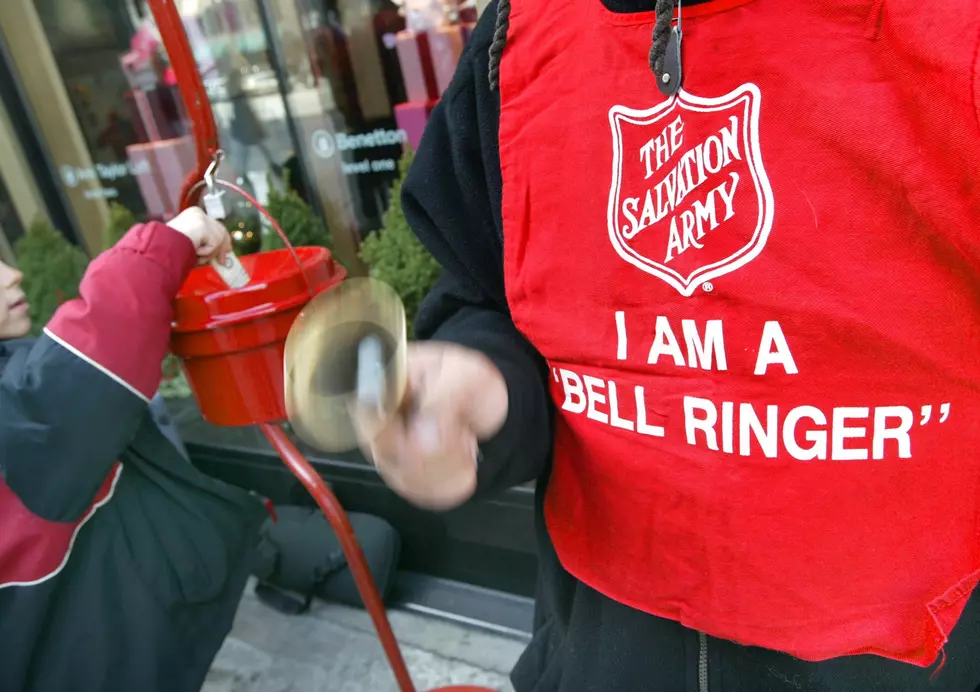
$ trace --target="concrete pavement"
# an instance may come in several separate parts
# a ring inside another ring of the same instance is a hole
[[[317,603],[309,613],[301,616],[284,616],[257,601],[250,586],[240,607],[232,633],[216,659],[202,692],[398,692],[367,612],[333,604]],[[501,692],[513,692],[507,676],[526,643],[430,617],[396,610],[389,614],[409,669],[419,692],[451,684],[482,685]]]

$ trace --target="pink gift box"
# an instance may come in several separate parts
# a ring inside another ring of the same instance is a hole
[[[120,62],[131,89],[126,98],[131,99],[139,118],[138,126],[141,126],[146,140],[155,141],[162,139],[153,108],[147,97],[146,92],[156,88],[158,81],[152,62],[148,62],[138,52],[132,52],[121,57]]]
[[[439,94],[427,35],[406,30],[396,33],[396,47],[408,101],[424,102],[429,100],[438,98]]]
[[[429,116],[437,101],[432,101],[411,102],[395,105],[395,117],[398,128],[406,132],[410,144],[413,149],[418,149]]]
[[[178,138],[128,146],[127,151],[130,166],[147,208],[147,213],[150,217],[167,219],[179,212],[179,196],[184,180],[196,167],[195,149],[192,137],[187,136]]]
[[[179,197],[185,180],[196,168],[196,154],[193,139],[190,135],[167,140],[131,145],[126,148],[131,173],[135,178],[147,209],[147,218],[167,220],[179,213]],[[230,182],[237,182],[238,174],[232,165],[226,161],[219,167],[216,178]],[[236,193],[225,190],[224,205],[229,214],[236,199],[240,199]]]
[[[444,26],[429,32],[429,48],[439,96],[443,94],[448,87],[455,73],[463,48],[463,37],[459,26]]]

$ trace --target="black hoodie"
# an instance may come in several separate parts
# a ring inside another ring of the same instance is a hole
[[[478,492],[486,493],[537,479],[537,536],[539,548],[539,585],[534,639],[511,675],[517,692],[766,692],[770,691],[827,692],[980,692],[980,596],[974,594],[946,648],[944,669],[931,681],[933,671],[866,655],[815,663],[804,662],[779,653],[722,642],[618,603],[581,583],[561,567],[544,525],[541,508],[550,459],[552,406],[546,388],[547,371],[540,356],[516,329],[510,317],[504,287],[502,255],[501,175],[498,145],[500,95],[489,87],[489,55],[497,14],[496,1],[487,8],[463,56],[454,81],[434,111],[403,190],[403,206],[411,227],[444,268],[442,277],[421,308],[415,331],[420,338],[454,342],[482,351],[494,360],[508,382],[510,406],[508,418],[500,434],[483,446]],[[612,11],[631,12],[653,9],[653,0],[603,0]]]

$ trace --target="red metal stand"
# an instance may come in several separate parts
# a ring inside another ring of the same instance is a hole
[[[384,606],[347,516],[335,496],[279,425],[261,424],[260,428],[292,473],[300,480],[316,501],[336,533],[365,606],[371,617],[386,655],[402,692],[414,692],[414,687],[387,617]]]
[[[277,423],[259,423],[259,427],[290,470],[303,484],[320,507],[339,540],[359,593],[376,629],[386,656],[394,673],[400,692],[416,692],[387,616],[383,603],[348,518],[336,497]],[[182,187],[180,205],[183,209],[198,203],[203,181],[210,165],[215,164],[219,145],[218,134],[213,112],[199,73],[174,0],[147,0],[171,61],[185,105],[193,126],[197,158],[197,169],[189,175]],[[485,688],[458,686],[443,688],[432,692],[494,692]],[[278,225],[272,219],[274,228],[282,235],[288,249],[293,250]],[[312,297],[313,289],[306,281]],[[296,259],[302,273],[302,264]]]
[[[188,115],[192,122],[197,158],[197,170],[189,174],[183,185],[180,198],[182,209],[197,203],[192,187],[203,178],[219,147],[218,131],[209,99],[197,66],[177,8],[173,0],[148,0],[148,4],[153,15],[164,46],[169,56]]]

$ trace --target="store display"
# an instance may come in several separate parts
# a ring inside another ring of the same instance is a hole
[[[323,24],[310,32],[310,39],[312,46],[312,58],[315,62],[317,73],[329,83],[331,95],[338,110],[351,122],[360,122],[363,118],[360,108],[356,81],[350,55],[347,36],[336,10],[330,10],[326,14]]]
[[[396,34],[396,47],[400,63],[405,90],[409,101],[423,102],[438,98],[439,94],[429,46],[428,34],[424,33],[419,34],[407,29]]]
[[[476,0],[460,0],[458,6],[459,20],[461,24],[475,26],[478,19],[479,11]]]
[[[146,142],[177,137],[186,134],[179,98],[172,86],[162,86],[150,91],[132,90],[123,95],[127,106],[131,123],[138,141]]]
[[[417,147],[432,107],[450,85],[458,65],[463,49],[475,26],[475,4],[470,0],[405,0],[406,30],[397,33],[395,40],[407,101],[394,107],[398,127],[406,132],[412,146]]]
[[[196,153],[192,136],[183,136],[177,138],[152,142],[134,144],[126,147],[129,167],[134,173],[139,190],[146,205],[147,217],[166,220],[178,213],[177,203],[179,199],[182,186],[186,179],[196,168]],[[231,165],[225,164],[218,177],[223,180],[236,180],[237,174]]]
[[[130,43],[130,51],[120,56],[119,62],[130,89],[123,96],[129,109],[135,132],[140,142],[148,142],[179,137],[187,133],[184,115],[176,87],[164,78],[168,67],[158,54],[159,38],[153,28],[145,24],[136,32]]]
[[[244,0],[224,0],[220,3],[193,3],[180,5],[180,20],[191,54],[220,122],[220,141],[240,175],[232,178],[265,204],[270,186],[284,184],[280,172],[293,151],[303,152],[301,177],[309,181],[303,191],[315,209],[340,229],[349,229],[350,240],[339,239],[338,252],[354,263],[357,243],[380,226],[403,146],[418,147],[431,110],[451,82],[472,26],[473,0],[352,0],[313,2],[308,16],[289,11],[266,19]],[[57,52],[67,74],[73,75],[72,104],[85,133],[92,161],[101,166],[93,173],[84,156],[72,155],[59,170],[70,190],[82,180],[105,180],[79,204],[91,208],[110,198],[132,209],[138,218],[164,219],[173,214],[171,194],[188,172],[189,153],[182,138],[190,134],[189,117],[175,85],[176,77],[153,16],[132,14],[126,27],[95,56],[66,38]],[[279,25],[275,42],[267,35],[269,18]],[[94,94],[99,108],[86,109]]]
[[[445,25],[428,32],[430,54],[438,92],[440,98],[448,87],[455,73],[463,48],[463,39],[461,30],[458,25]]]
[[[125,100],[131,105],[136,115],[134,122],[142,125],[137,131],[144,137],[144,141],[156,141],[162,139],[157,117],[147,96],[147,91],[156,89],[158,82],[158,76],[151,61],[145,60],[140,53],[133,51],[120,57],[120,64],[130,86],[130,91],[124,95]]]
[[[131,145],[126,149],[132,171],[136,171],[135,175],[140,192],[146,204],[148,217],[169,219],[178,212],[177,203],[184,180],[195,169],[196,163],[194,142],[190,136],[173,139]]]
[[[407,29],[418,33],[423,33],[429,30],[442,25],[446,22],[450,12],[457,4],[454,0],[403,0],[403,9],[406,19]]]
[[[406,103],[400,104],[395,107],[395,117],[398,128],[405,131],[410,145],[414,149],[418,148],[429,116],[436,103],[435,99],[425,101],[410,101]]]

